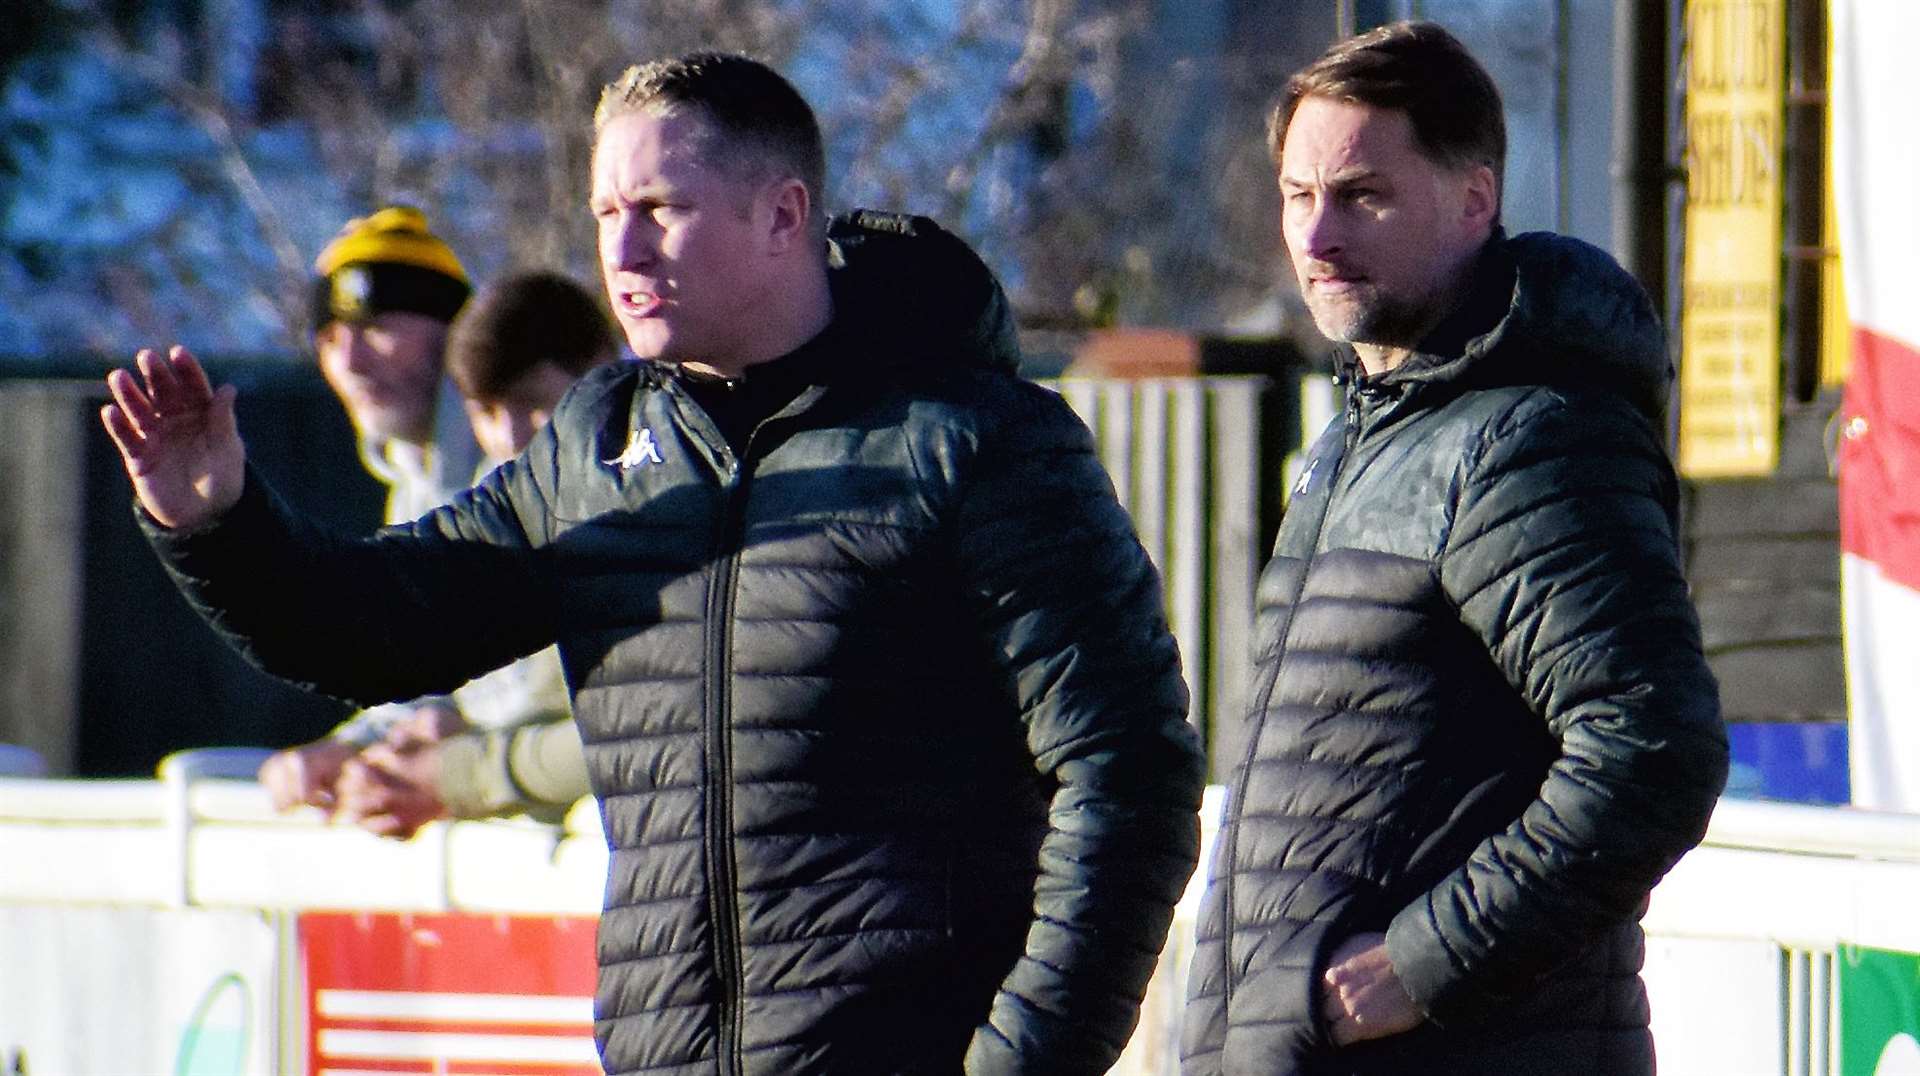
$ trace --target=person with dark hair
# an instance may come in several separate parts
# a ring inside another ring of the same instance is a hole
[[[495,463],[516,457],[545,423],[568,387],[594,367],[615,360],[619,348],[600,302],[573,280],[551,270],[516,274],[477,294],[449,330],[447,373],[460,392],[476,441]]]
[[[449,245],[431,230],[425,214],[412,206],[390,205],[348,222],[317,256],[310,294],[314,347],[322,375],[341,402],[356,432],[362,465],[387,487],[386,524],[408,521],[445,502],[472,482],[482,458],[455,389],[445,375],[444,354],[449,326],[472,292],[468,273]],[[323,738],[273,753],[257,773],[277,809],[309,804],[331,811],[336,805],[342,767],[360,751],[404,730],[454,726],[461,722],[456,703],[445,695],[368,708],[355,714]]]
[[[1654,1072],[1638,919],[1657,880],[1701,838],[1727,773],[1727,742],[1677,550],[1677,487],[1661,420],[1673,374],[1651,302],[1635,280],[1599,249],[1550,233],[1506,236],[1498,224],[1504,128],[1495,84],[1456,39],[1433,23],[1395,23],[1341,42],[1292,78],[1270,124],[1286,249],[1315,325],[1340,348],[1346,407],[1310,450],[1258,588],[1257,667],[1246,752],[1236,766],[1196,939],[1182,1037],[1187,1076],[1318,1073],[1617,1076]]]
[[[471,819],[519,812],[557,822],[576,801],[590,794],[578,729],[572,719],[558,653],[551,647],[468,682],[454,692],[457,712],[429,714],[404,723],[345,762],[335,786],[334,817],[384,836],[405,839],[436,818]],[[564,394],[582,375],[615,359],[619,349],[605,314],[592,294],[566,276],[547,270],[511,275],[479,290],[451,322],[446,345],[446,372],[461,393],[475,440],[495,465],[518,456],[545,425]]]
[[[286,511],[247,467],[228,385],[215,389],[188,352],[140,353],[135,373],[113,371],[104,419],[133,481],[142,525],[178,584],[218,628],[267,670],[351,699],[380,700],[443,687],[558,640],[610,849],[595,1031],[608,1073],[1105,1073],[1124,1047],[1197,852],[1203,764],[1157,575],[1095,454],[1092,435],[1057,394],[1021,379],[1010,305],[992,273],[966,245],[927,219],[861,212],[824,219],[818,127],[800,94],[764,64],[704,53],[634,68],[608,88],[597,113],[590,197],[607,297],[637,363],[618,363],[585,376],[525,451],[444,509],[366,541],[321,534]]]

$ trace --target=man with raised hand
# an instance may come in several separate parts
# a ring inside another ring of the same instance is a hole
[[[995,278],[963,244],[924,219],[857,213],[828,226],[818,206],[825,178],[818,128],[805,101],[772,70],[739,56],[700,54],[633,68],[605,90],[597,114],[591,199],[604,282],[637,362],[594,372],[573,389],[526,453],[444,508],[366,541],[319,534],[286,513],[245,465],[229,388],[213,389],[185,351],[137,356],[138,377],[116,370],[104,419],[125,458],[151,539],[187,595],[260,665],[316,688],[367,702],[439,690],[557,639],[612,853],[599,944],[598,1040],[609,1073],[1104,1073],[1123,1049],[1197,849],[1201,760],[1157,577],[1097,460],[1089,433],[1057,395],[1020,379],[1010,310]]]

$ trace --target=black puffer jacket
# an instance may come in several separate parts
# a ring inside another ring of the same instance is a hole
[[[154,535],[185,589],[266,669],[366,703],[436,691],[558,638],[612,852],[599,943],[598,1037],[610,1073],[926,1073],[1103,1072],[1123,1047],[1197,848],[1201,762],[1158,583],[1080,423],[1054,394],[1017,378],[1005,297],[969,249],[928,222],[868,215],[836,225],[836,324],[795,356],[811,386],[755,430],[740,460],[675,380],[649,364],[628,364],[592,375],[572,392],[528,453],[446,508],[366,543],[315,535],[274,509],[256,481],[221,525],[195,536]]]
[[[1188,1076],[1392,1073],[1627,1076],[1653,1071],[1637,920],[1651,886],[1701,836],[1725,776],[1726,750],[1717,697],[1677,559],[1674,479],[1658,418],[1671,380],[1658,326],[1644,292],[1604,254],[1572,239],[1533,234],[1492,241],[1478,266],[1473,297],[1397,370],[1352,386],[1346,413],[1312,449],[1258,590],[1257,678],[1249,752],[1237,773],[1196,945],[1182,1045]],[[1385,931],[1393,967],[1431,1021],[1407,1034],[1335,1050],[1318,1013],[1318,978],[1335,943],[1362,931]]]

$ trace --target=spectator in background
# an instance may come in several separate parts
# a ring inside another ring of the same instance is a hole
[[[336,816],[385,836],[408,837],[435,818],[477,818],[521,811],[553,821],[578,799],[590,795],[577,725],[572,720],[557,650],[551,647],[468,683],[453,693],[463,720],[448,721],[434,710],[404,724],[345,763],[338,783]],[[615,359],[618,345],[596,298],[569,278],[548,271],[518,274],[481,289],[453,321],[446,348],[446,371],[460,393],[476,440],[493,464],[517,457],[548,420],[563,395],[589,370]]]
[[[394,205],[349,221],[317,257],[311,296],[314,343],[321,372],[344,407],[355,430],[362,464],[388,488],[384,523],[409,521],[440,505],[473,482],[483,458],[470,429],[458,391],[444,373],[444,354],[449,326],[472,290],[465,267],[417,208]],[[261,767],[258,776],[277,808],[285,810],[304,803],[332,810],[342,765],[355,754],[399,729],[457,728],[463,723],[451,699],[442,696],[384,705],[361,711],[319,741],[275,753]]]
[[[447,372],[459,393],[477,443],[495,465],[518,456],[548,420],[555,405],[576,380],[598,365],[613,361],[620,350],[599,300],[570,278],[553,272],[535,271],[509,277],[497,286],[484,289],[452,325],[447,354]]]
[[[384,522],[399,523],[419,517],[471,485],[482,462],[455,384],[446,376],[445,351],[450,326],[472,291],[467,273],[451,248],[430,230],[425,215],[410,206],[391,206],[349,222],[317,258],[312,297],[316,352],[323,375],[343,405],[357,433],[363,465],[389,488]]]

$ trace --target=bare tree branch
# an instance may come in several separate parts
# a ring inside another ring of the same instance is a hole
[[[87,34],[87,41],[103,55],[112,58],[147,82],[189,117],[215,144],[223,172],[243,201],[273,253],[280,278],[276,286],[266,290],[266,298],[281,312],[285,339],[296,351],[301,347],[299,328],[306,314],[299,300],[307,274],[305,262],[285,225],[280,212],[265,191],[248,160],[221,101],[177,74],[174,68],[128,46],[115,34],[101,27]]]
[[[830,145],[835,189],[822,197],[937,214],[981,248],[1007,279],[1023,314],[1069,324],[1076,293],[1104,289],[1128,300],[1104,305],[1121,319],[1164,318],[1194,328],[1267,292],[1275,261],[1270,167],[1260,151],[1256,120],[1225,114],[1192,88],[1211,80],[1244,97],[1278,84],[1274,66],[1298,59],[1242,56],[1246,71],[1216,72],[1218,57],[1172,58],[1153,35],[1165,6],[1151,0],[973,0],[942,6],[884,0],[525,0],[505,5],[456,0],[353,0],[335,5],[269,5],[264,39],[272,79],[257,117],[186,81],[168,43],[97,35],[94,49],[174,103],[217,147],[220,174],[257,224],[271,255],[236,265],[227,290],[262,295],[285,323],[279,336],[298,343],[307,266],[295,243],[337,229],[336,210],[400,198],[419,201],[478,278],[535,265],[588,275],[593,270],[591,221],[583,210],[592,145],[590,118],[598,88],[630,63],[705,47],[749,51],[787,72],[813,98]],[[310,136],[321,165],[306,206],[268,197],[283,185],[251,139],[274,122]],[[189,249],[172,270],[156,250],[141,271],[158,275],[205,263]]]

